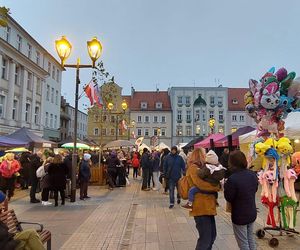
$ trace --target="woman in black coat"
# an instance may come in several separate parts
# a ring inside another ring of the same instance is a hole
[[[58,154],[54,156],[53,163],[50,164],[48,170],[49,177],[50,181],[50,187],[54,192],[55,206],[58,206],[58,192],[60,192],[62,203],[60,204],[64,205],[65,203],[65,194],[64,190],[66,189],[66,179],[68,172],[68,167],[63,163],[62,156]]]

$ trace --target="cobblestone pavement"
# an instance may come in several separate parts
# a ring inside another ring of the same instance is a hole
[[[9,206],[15,209],[19,219],[25,221],[34,221],[43,223],[45,227],[51,231],[53,236],[53,250],[60,249],[81,249],[144,250],[158,249],[163,250],[184,250],[195,249],[197,233],[193,219],[188,216],[188,212],[177,206],[172,210],[168,209],[168,196],[155,191],[146,192],[140,191],[140,181],[131,181],[131,186],[124,188],[119,188],[112,191],[97,187],[90,187],[89,195],[93,198],[87,201],[78,201],[74,203],[66,203],[65,207],[60,206],[56,208],[52,206],[48,207],[29,203],[28,197],[20,198],[13,201]],[[233,234],[229,214],[224,211],[225,203],[221,193],[219,200],[220,205],[216,219],[218,235],[213,248],[223,250],[228,249],[233,250],[238,249]],[[300,239],[294,236],[278,237],[280,243],[278,249],[299,249]],[[258,201],[260,212],[255,227],[262,228],[266,215],[265,210]],[[273,249],[268,246],[269,237],[267,234],[265,239],[257,240],[258,249]]]

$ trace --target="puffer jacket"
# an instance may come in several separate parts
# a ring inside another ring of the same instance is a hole
[[[16,173],[20,170],[20,165],[18,161],[17,160],[13,160],[10,162],[6,160],[2,162],[0,166],[0,172],[2,176],[2,177],[6,178],[10,178]]]

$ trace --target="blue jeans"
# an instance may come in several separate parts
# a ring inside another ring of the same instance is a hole
[[[196,194],[199,193],[200,190],[195,186],[193,188],[192,186],[189,190],[188,195],[188,201],[192,203],[194,200]]]
[[[174,205],[175,201],[175,194],[174,196],[175,190],[175,186],[177,190],[177,199],[180,200],[180,196],[178,192],[178,181],[177,181],[170,179],[168,181],[169,187],[169,191],[170,205]]]
[[[237,225],[233,223],[233,229],[236,240],[238,245],[241,250],[256,250],[256,244],[253,232],[253,227],[254,223],[252,223],[245,225]]]
[[[216,228],[215,217],[211,215],[205,215],[203,216],[195,216],[194,219],[196,223],[196,227],[198,231],[199,235],[198,242],[197,240],[196,250],[211,250],[217,235]]]

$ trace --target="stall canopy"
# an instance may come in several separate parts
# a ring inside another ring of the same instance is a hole
[[[255,130],[256,129],[250,126],[246,126],[244,127],[238,129],[238,130],[231,134],[232,138],[232,146],[238,146],[239,144],[239,136],[245,134],[249,133],[250,132]],[[229,137],[225,136],[219,140],[215,142],[214,141],[214,146],[217,147],[227,147],[228,145],[228,138]]]
[[[205,139],[195,144],[194,143],[194,148],[204,147],[205,148],[209,148],[210,146],[210,141],[211,139],[215,142],[223,138],[224,136],[224,134],[218,133],[217,134],[213,134],[209,136]]]
[[[20,129],[11,134],[5,136],[8,137],[6,138],[12,139],[24,141],[27,144],[34,147],[56,147],[57,145],[57,143],[50,141],[46,140],[32,132],[25,127],[24,127]]]
[[[181,148],[185,149],[188,149],[192,147],[197,143],[203,140],[204,138],[205,137],[201,136],[199,137],[198,137],[194,139],[188,143],[183,147]]]
[[[116,140],[111,142],[110,142],[106,144],[103,148],[108,149],[120,148],[124,147],[122,148],[131,147],[135,147],[135,144],[129,141],[125,140]]]
[[[163,142],[160,142],[158,146],[155,147],[155,150],[159,150],[160,151],[166,148],[168,148],[170,151],[170,147]]]
[[[21,140],[15,139],[5,136],[0,136],[0,147],[14,147],[27,146],[28,142],[23,141]]]

